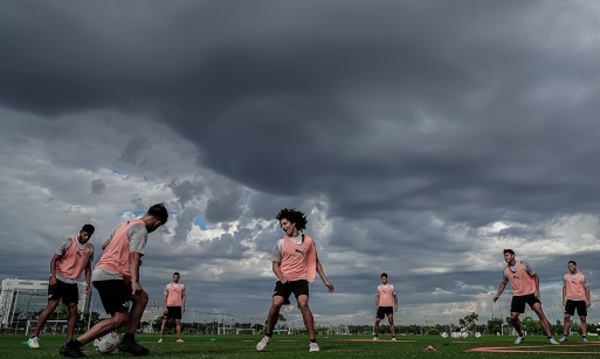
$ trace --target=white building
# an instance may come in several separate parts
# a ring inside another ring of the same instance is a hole
[[[39,318],[39,313],[46,307],[48,299],[48,280],[43,281],[26,279],[12,278],[6,278],[1,282],[0,293],[0,328],[5,328],[10,327],[28,320],[34,320]],[[78,311],[88,314],[90,303],[89,295],[85,291],[85,283],[79,283],[79,296]]]

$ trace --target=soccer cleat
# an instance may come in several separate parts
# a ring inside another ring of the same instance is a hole
[[[373,340],[374,341],[378,341],[379,339],[377,336],[373,337],[372,341]]]
[[[159,344],[163,342],[163,338],[162,337],[158,339],[160,340],[157,341],[158,344],[159,342]]]
[[[257,351],[263,351],[271,341],[271,338],[267,336],[266,336],[261,339],[261,340],[256,346]]]
[[[146,348],[140,345],[134,340],[124,340],[119,344],[118,349],[118,351],[132,354],[134,356],[145,356],[149,354],[149,350]]]
[[[587,337],[583,336],[585,337],[582,337],[582,342],[583,342],[587,343],[588,341]]]
[[[67,357],[70,358],[78,358],[85,357],[81,350],[78,346],[73,345],[69,345],[69,342],[61,347],[59,352],[61,356]]]
[[[38,337],[32,337],[23,343],[26,344],[31,348],[34,349],[36,349],[40,348],[39,339]]]
[[[397,340],[394,336],[393,338],[392,336],[391,341],[397,341]]]
[[[559,342],[562,342],[560,343],[568,341],[568,336],[563,335],[559,340]]]
[[[183,339],[179,338],[175,341],[178,343],[182,343],[185,341]]]
[[[560,343],[553,338],[549,338],[548,341],[550,344],[555,345],[560,345]]]
[[[309,347],[309,352],[318,352],[320,349],[317,343],[315,342],[310,342]]]
[[[524,336],[518,336],[514,343],[516,345],[520,344],[525,340]]]

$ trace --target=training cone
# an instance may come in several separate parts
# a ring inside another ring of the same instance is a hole
[[[435,352],[436,350],[433,346],[429,345],[428,346],[425,350],[426,351],[431,351]]]

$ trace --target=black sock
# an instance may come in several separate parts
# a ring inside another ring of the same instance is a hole
[[[316,343],[316,339],[310,339],[311,344],[312,343]]]
[[[125,333],[123,337],[123,341],[127,341],[129,340],[134,341],[135,339],[135,334],[133,333]]]
[[[77,340],[69,340],[71,341],[67,342],[67,346],[72,347],[80,348],[83,347],[83,344]]]
[[[272,337],[272,333],[266,333],[265,335],[270,338]]]

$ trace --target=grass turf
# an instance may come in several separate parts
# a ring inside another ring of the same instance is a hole
[[[442,338],[438,336],[400,336],[396,342],[389,341],[389,337],[383,336],[379,342],[371,342],[371,337],[361,336],[321,336],[317,338],[322,351],[308,354],[308,340],[306,335],[276,335],[264,352],[256,352],[255,345],[263,336],[255,335],[229,335],[225,336],[187,335],[183,337],[186,343],[176,343],[173,335],[166,336],[162,344],[157,343],[158,335],[144,334],[136,336],[139,343],[150,349],[150,356],[154,358],[171,359],[214,358],[279,358],[283,357],[287,359],[304,358],[308,355],[316,357],[349,359],[354,358],[491,358],[501,359],[505,358],[516,359],[537,357],[557,359],[579,357],[591,357],[600,355],[600,340],[593,336],[587,344],[581,343],[580,337],[571,338],[569,343],[556,346],[548,344],[545,337],[527,337],[524,343],[518,346],[512,344],[515,338],[511,336],[484,336],[478,339],[472,337],[461,339]],[[40,337],[42,348],[33,350],[22,344],[26,338],[22,335],[0,335],[0,357],[4,359],[31,358],[61,358],[58,352],[65,339],[64,335],[44,335]],[[88,343],[83,350],[87,357],[102,359],[131,357],[129,355],[116,352],[106,355],[101,355],[95,352],[92,345]],[[509,353],[468,351],[477,348],[494,348],[498,351],[509,350]],[[424,351],[431,344],[437,351]]]

